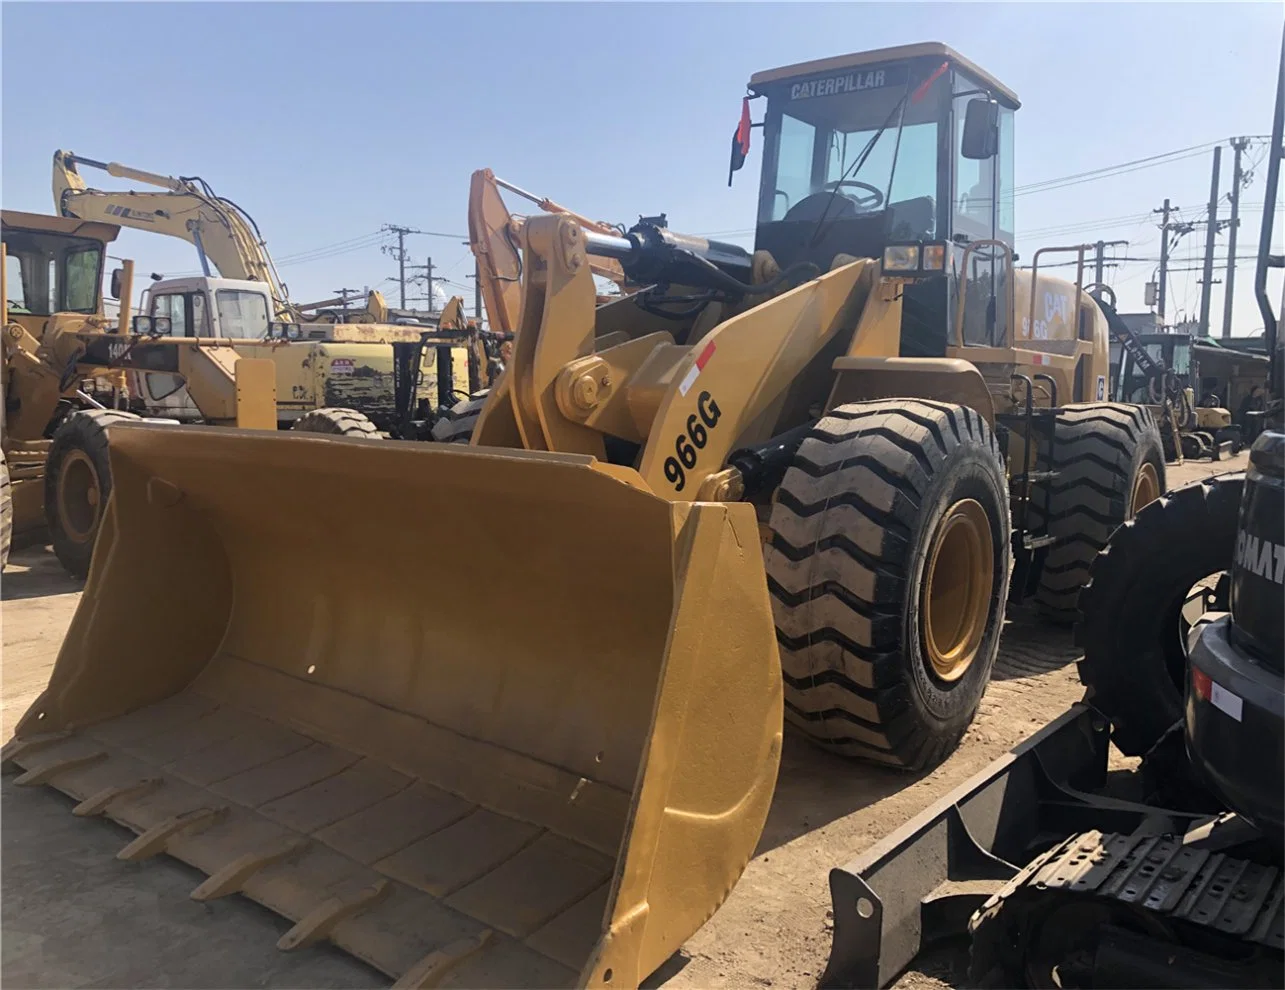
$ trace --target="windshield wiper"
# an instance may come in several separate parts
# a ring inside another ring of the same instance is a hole
[[[819,243],[827,217],[843,182],[857,174],[868,158],[878,140],[890,125],[894,117],[900,115],[898,121],[899,133],[904,123],[904,109],[911,96],[910,75],[908,71],[903,93],[884,121],[874,133],[856,160],[840,177],[834,184],[830,197],[814,230],[809,246],[814,247]],[[943,63],[913,91],[915,103],[924,96],[931,85],[948,67],[948,63]],[[888,192],[885,196],[884,209],[888,208],[886,200],[891,190],[891,174]],[[894,172],[896,165],[895,156],[891,167]]]

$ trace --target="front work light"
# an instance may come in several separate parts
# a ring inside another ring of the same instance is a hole
[[[885,272],[913,272],[919,270],[919,247],[916,243],[911,245],[888,245],[885,249],[883,257],[883,268]]]

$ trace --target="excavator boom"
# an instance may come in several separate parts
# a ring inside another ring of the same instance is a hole
[[[281,282],[255,222],[244,210],[217,194],[200,178],[175,178],[125,166],[118,163],[106,163],[61,150],[54,153],[52,187],[55,207],[62,216],[106,222],[180,238],[196,246],[205,275],[209,276],[211,262],[221,277],[265,282],[269,284],[279,318],[289,316],[291,309],[286,288]],[[110,175],[160,187],[165,192],[135,191],[104,191],[88,187],[79,172],[78,165],[100,169]]]

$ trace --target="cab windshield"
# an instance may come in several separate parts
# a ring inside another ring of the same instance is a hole
[[[48,316],[58,312],[98,313],[102,257],[102,243],[94,240],[51,233],[8,228],[2,233],[6,251],[6,286],[9,312],[19,315]]]
[[[852,70],[825,78],[784,85],[769,112],[778,118],[776,148],[769,147],[765,175],[767,189],[760,206],[760,222],[845,220],[892,210],[892,226],[906,228],[893,236],[931,239],[935,228],[935,203],[938,187],[939,99],[912,99],[905,65],[875,70]]]
[[[265,297],[259,292],[242,290],[220,289],[216,293],[216,303],[221,336],[228,338],[260,338],[268,335],[269,319]]]

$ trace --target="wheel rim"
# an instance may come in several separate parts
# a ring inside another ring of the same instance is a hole
[[[961,678],[974,661],[985,632],[994,578],[994,558],[991,528],[983,506],[977,500],[967,499],[954,504],[939,525],[928,560],[921,614],[921,630],[932,672],[940,680],[951,682]]]
[[[80,450],[72,450],[64,458],[58,480],[57,491],[59,518],[64,533],[73,541],[79,543],[90,542],[96,530],[101,512],[101,489],[96,468],[86,453]]]
[[[1146,505],[1160,497],[1160,486],[1158,477],[1155,467],[1150,462],[1146,462],[1141,467],[1135,479],[1131,496],[1129,516],[1131,518]]]

